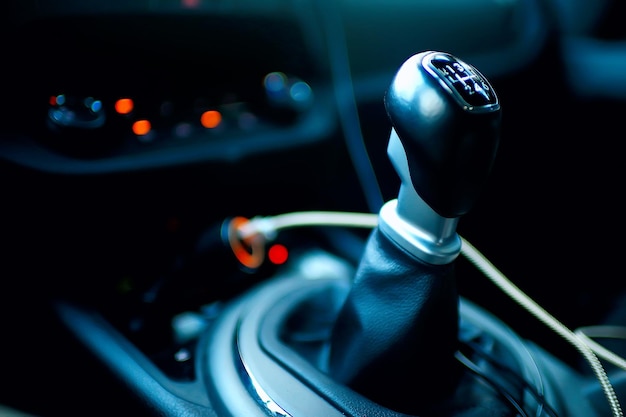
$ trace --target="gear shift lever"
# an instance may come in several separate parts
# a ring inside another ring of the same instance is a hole
[[[379,212],[379,224],[370,237],[350,292],[333,328],[328,371],[334,378],[382,405],[403,413],[417,413],[448,394],[457,381],[458,370],[454,356],[458,342],[459,309],[454,273],[454,261],[460,252],[461,242],[456,229],[459,218],[470,210],[492,167],[499,141],[500,107],[498,99],[487,79],[471,66],[447,53],[428,51],[411,56],[399,69],[385,97],[385,106],[392,125],[388,154],[401,182],[398,198],[387,202]]]

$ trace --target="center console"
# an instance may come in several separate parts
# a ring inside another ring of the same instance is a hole
[[[383,100],[392,125],[387,153],[401,181],[398,196],[385,204],[378,213],[296,212],[266,217],[230,217],[204,231],[190,255],[164,279],[141,288],[119,288],[130,297],[118,297],[116,303],[97,306],[61,301],[55,307],[64,324],[155,414],[173,416],[392,416],[621,416],[619,400],[625,388],[619,377],[609,378],[593,347],[538,307],[502,275],[457,233],[457,224],[472,207],[490,173],[500,140],[500,101],[490,82],[474,67],[450,54],[427,50],[410,57],[399,69]],[[532,341],[527,340],[487,310],[459,294],[457,264],[464,256],[514,299],[551,328],[577,349],[592,371],[584,374]]]

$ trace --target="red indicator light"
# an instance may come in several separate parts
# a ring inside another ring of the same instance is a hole
[[[183,7],[188,8],[197,8],[200,4],[200,0],[181,0],[181,3]]]
[[[168,219],[167,218],[166,226],[166,230],[171,233],[174,233],[179,231],[180,227],[180,220],[176,217],[172,217]]]
[[[55,96],[51,96],[49,99],[49,105],[51,106],[55,106],[57,103],[57,97]]]
[[[115,102],[115,109],[117,113],[122,114],[128,114],[132,111],[134,107],[134,103],[132,99],[127,98],[123,98],[118,100]]]
[[[287,249],[284,245],[278,244],[274,244],[269,248],[268,253],[268,259],[274,264],[279,265],[284,264],[287,260],[289,255]]]
[[[210,110],[204,112],[201,116],[201,124],[206,128],[214,128],[218,126],[221,122],[222,116],[220,112],[215,110]]]
[[[147,120],[139,120],[135,122],[134,122],[132,126],[132,129],[135,134],[141,136],[145,135],[149,133],[151,129],[151,125],[149,121]]]

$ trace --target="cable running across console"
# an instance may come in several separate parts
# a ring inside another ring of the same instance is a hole
[[[613,417],[624,417],[619,401],[612,385],[597,355],[597,344],[588,343],[590,339],[580,332],[576,333],[572,331],[550,314],[516,286],[472,245],[466,239],[462,238],[461,254],[466,258],[507,295],[536,317],[540,321],[575,347],[591,367],[602,389],[609,404]],[[335,226],[373,228],[378,225],[378,215],[369,213],[331,212],[321,211],[305,211],[288,213],[275,216],[266,216],[253,218],[239,228],[239,235],[243,239],[256,235],[262,236],[265,240],[270,241],[274,239],[279,231],[288,228],[308,226]],[[598,355],[626,365],[626,361],[611,352],[601,349]]]
[[[586,326],[575,329],[575,333],[585,341],[596,353],[601,358],[626,371],[626,359],[625,359],[606,348],[591,338],[619,339],[626,340],[626,329],[622,326],[598,325],[596,326]]]

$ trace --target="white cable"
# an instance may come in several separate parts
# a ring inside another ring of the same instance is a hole
[[[585,341],[585,343],[591,347],[598,356],[623,370],[626,370],[626,359],[616,354],[593,340],[592,337],[601,338],[626,339],[626,328],[619,326],[599,325],[597,326],[591,326],[581,327],[575,330],[576,334]]]
[[[364,213],[338,212],[326,211],[308,211],[304,212],[294,212],[274,216],[260,217],[253,218],[239,229],[240,236],[244,238],[254,234],[259,233],[269,240],[273,240],[278,231],[293,227],[312,226],[341,226],[350,227],[373,228],[378,224],[378,217],[376,214]]]
[[[462,241],[461,253],[510,297],[550,328],[574,346],[588,362],[597,378],[610,406],[613,416],[618,417],[622,417],[623,415],[619,401],[611,383],[600,361],[592,349],[586,342],[551,315],[524,293],[510,281],[489,261],[475,248],[467,241],[461,237]]]
[[[597,347],[593,342],[589,343],[589,338],[573,332],[546,311],[516,286],[472,245],[462,237],[461,253],[498,287],[510,297],[552,330],[574,346],[588,362],[596,377],[606,397],[614,417],[623,417],[621,406],[611,383],[595,351]],[[360,213],[314,211],[310,212],[295,212],[272,216],[254,218],[240,228],[239,233],[243,237],[261,233],[267,240],[272,240],[280,230],[293,227],[306,226],[339,226],[375,228],[378,223],[378,215],[370,213]],[[620,362],[616,358],[599,349],[600,355]]]

